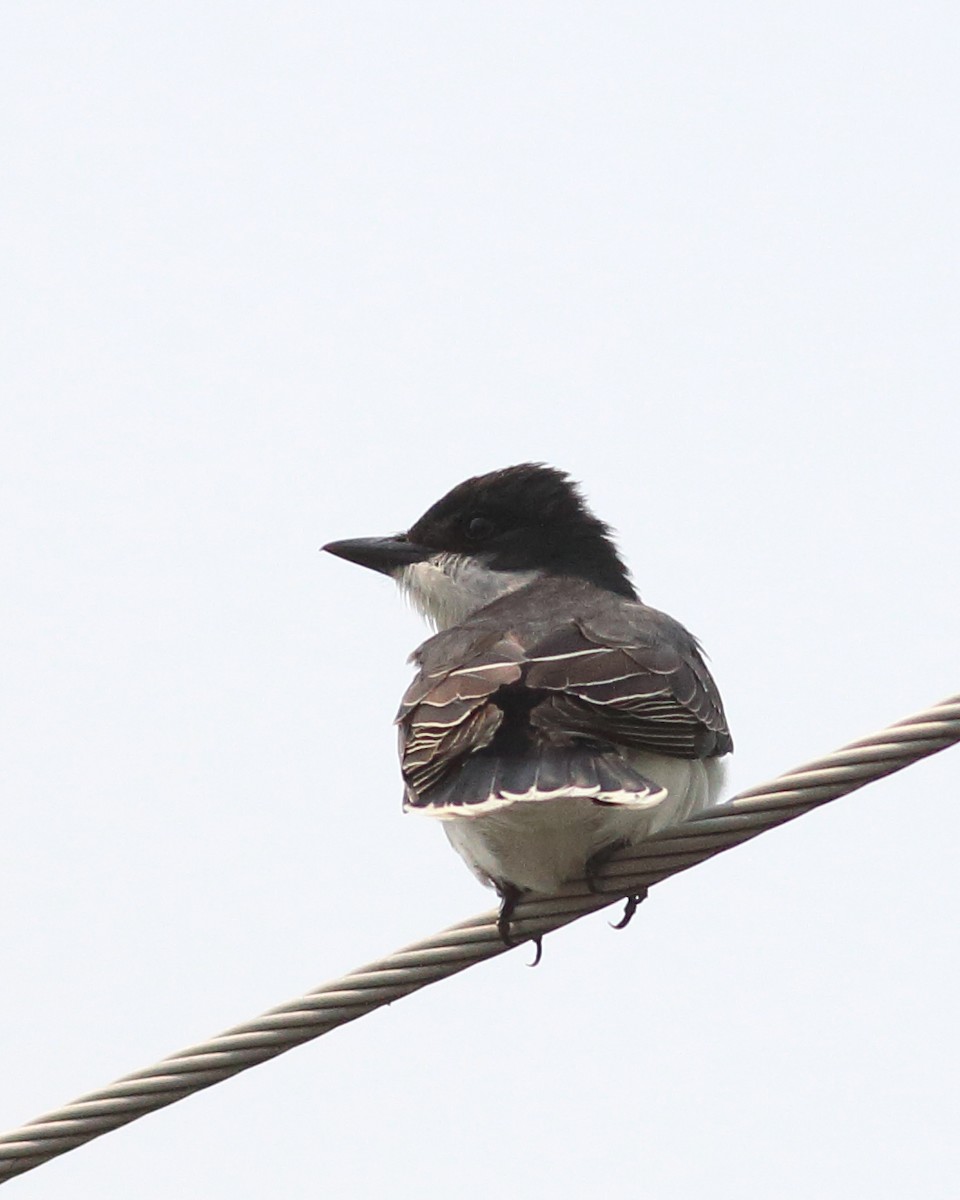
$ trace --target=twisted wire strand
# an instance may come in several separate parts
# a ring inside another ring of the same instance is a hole
[[[491,909],[270,1010],[207,1041],[181,1051],[0,1136],[0,1183],[75,1147],[284,1052],[427,985],[507,951],[497,931],[497,912]],[[540,936],[656,883],[774,827],[960,741],[960,698],[959,694],[817,760],[743,792],[614,856],[600,875],[601,894],[590,892],[583,881],[569,885],[557,896],[525,899],[518,907],[511,927],[518,942]]]

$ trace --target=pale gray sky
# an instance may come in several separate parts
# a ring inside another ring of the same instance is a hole
[[[757,3],[87,3],[7,3],[1,17],[3,344],[0,904],[0,1127],[5,1129],[492,903],[430,822],[401,814],[392,718],[421,629],[383,580],[316,553],[327,539],[397,530],[464,475],[532,458],[570,469],[619,536],[643,597],[689,624],[709,650],[737,742],[731,785],[753,784],[960,689],[958,81],[960,18],[949,4]],[[529,972],[526,950],[470,971],[75,1152],[8,1185],[23,1200],[100,1197],[537,1196],[948,1198],[956,1188],[958,752],[949,752],[658,887],[625,934],[596,916],[546,940],[543,966]]]

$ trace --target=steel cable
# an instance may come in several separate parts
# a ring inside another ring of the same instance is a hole
[[[295,1047],[431,983],[507,951],[497,932],[497,911],[489,911],[458,924],[273,1009],[214,1038],[184,1050],[0,1136],[0,1183],[90,1140]],[[756,787],[614,856],[601,872],[602,894],[591,893],[583,882],[570,885],[555,897],[528,899],[519,905],[511,927],[518,942],[538,937],[645,888],[772,828],[960,741],[960,696],[954,696],[894,725]]]

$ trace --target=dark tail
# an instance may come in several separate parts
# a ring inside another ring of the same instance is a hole
[[[544,803],[564,798],[578,798],[608,805],[647,806],[663,798],[667,791],[635,770],[615,751],[582,746],[564,747],[545,746],[532,753],[508,755],[482,750],[468,756],[422,793],[414,795],[408,790],[406,807],[437,812],[441,810],[458,811],[466,815],[500,808],[513,803]]]

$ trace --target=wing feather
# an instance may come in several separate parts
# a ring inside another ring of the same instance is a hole
[[[615,612],[560,621],[547,629],[533,620],[505,633],[461,627],[430,640],[417,652],[421,670],[406,692],[398,716],[402,766],[409,807],[489,806],[576,789],[579,795],[607,791],[619,779],[628,790],[643,785],[624,778],[625,763],[615,760],[618,748],[640,749],[679,758],[698,758],[725,754],[733,748],[719,694],[694,638],[673,619],[643,605],[623,603]],[[508,764],[492,745],[518,695],[522,717],[543,753],[528,763],[516,753]],[[591,746],[603,752],[603,769],[576,748]]]

